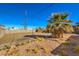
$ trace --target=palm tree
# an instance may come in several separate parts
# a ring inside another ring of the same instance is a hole
[[[66,32],[72,32],[73,30],[72,23],[71,25],[72,21],[70,20],[66,20],[66,19],[68,16],[68,14],[63,13],[65,14],[63,14],[57,13],[53,15],[48,22],[47,28],[49,33],[50,31],[53,35],[54,33],[54,36],[60,38],[64,36],[62,35]]]

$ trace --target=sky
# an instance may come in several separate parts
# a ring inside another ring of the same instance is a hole
[[[69,15],[70,16],[66,19],[72,20],[73,22],[73,24],[77,22],[79,22],[79,4],[75,3],[22,3],[24,4],[20,3],[5,3],[7,4],[3,3],[5,4],[1,3],[3,4],[0,3],[0,23],[1,25],[5,25],[7,28],[10,27],[22,28],[25,21],[28,28],[36,28],[40,27],[45,28],[46,27],[48,22],[47,22],[51,15],[55,13],[68,13]]]

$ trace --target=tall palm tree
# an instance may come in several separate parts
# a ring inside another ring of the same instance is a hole
[[[50,32],[53,34],[55,35],[53,36],[60,38],[64,36],[62,35],[66,32],[72,32],[73,31],[72,24],[71,25],[72,21],[70,20],[66,20],[66,19],[68,16],[68,14],[63,13],[65,14],[63,14],[57,13],[53,15],[48,22],[47,28],[49,31]]]

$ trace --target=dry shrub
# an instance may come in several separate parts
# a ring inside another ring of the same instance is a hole
[[[74,52],[75,52],[79,54],[79,46],[77,46],[74,48]]]
[[[48,47],[44,47],[40,49],[43,50],[44,54],[46,55],[50,54],[50,51]]]
[[[45,41],[45,39],[41,37],[37,37],[36,40],[37,41]]]
[[[67,56],[68,54],[67,50],[63,49],[61,50],[60,50],[59,54],[62,56]]]
[[[4,45],[0,50],[0,51],[3,50],[10,49],[12,47],[9,45]]]
[[[25,49],[27,53],[31,50],[29,49]]]
[[[14,55],[19,51],[16,49],[10,49],[7,54],[8,55]]]
[[[72,44],[68,41],[65,42],[61,44],[65,45],[67,45],[65,46]]]
[[[21,45],[18,43],[14,45],[17,47]]]
[[[6,49],[10,49],[12,47],[10,45],[6,45],[4,46]]]
[[[25,44],[25,42],[23,42],[15,44],[16,47],[20,46]]]
[[[27,40],[26,43],[31,43],[31,40]]]
[[[40,51],[38,47],[35,47],[31,50],[35,53],[33,54],[39,54]]]

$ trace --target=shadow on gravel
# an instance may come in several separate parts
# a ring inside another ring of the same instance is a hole
[[[66,42],[71,42],[69,43],[63,44],[63,43],[55,49],[51,51],[51,54],[55,55],[66,56],[78,56],[79,54],[76,54],[73,49],[75,46],[79,45],[79,44],[76,43],[79,41],[75,41],[76,39],[79,40],[79,36],[75,36],[73,35],[67,39]]]
[[[23,37],[29,37],[34,38],[38,37],[49,38],[53,38],[53,36],[51,35],[26,35]]]

